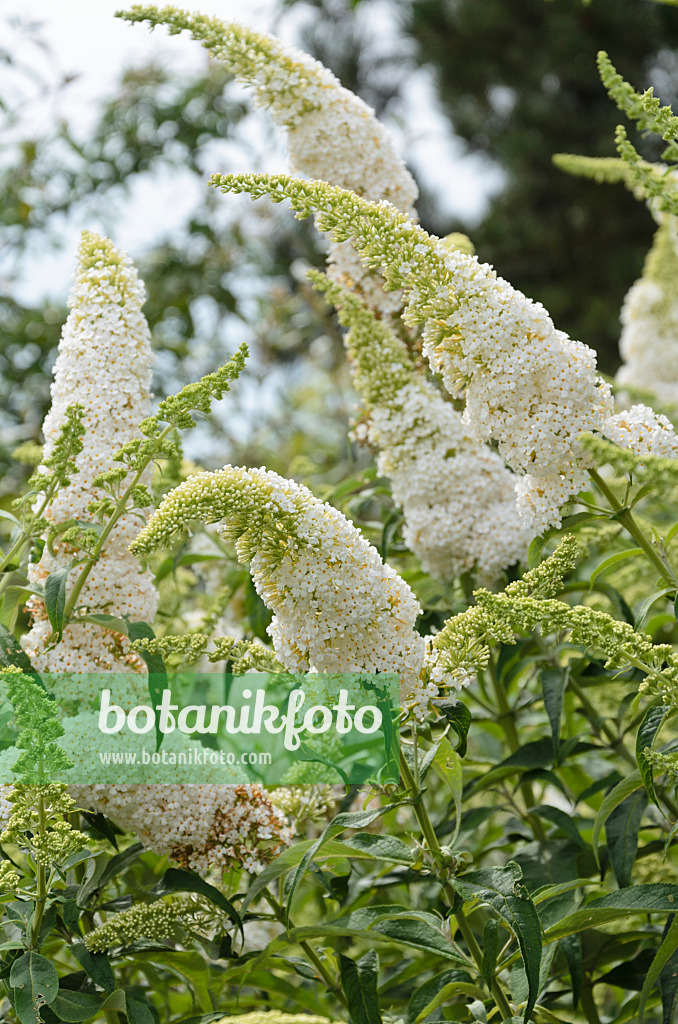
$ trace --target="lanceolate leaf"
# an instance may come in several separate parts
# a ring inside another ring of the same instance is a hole
[[[348,1008],[353,1024],[382,1024],[377,988],[379,960],[376,952],[370,951],[357,962],[346,956],[340,954],[340,975],[342,989],[346,997]]]
[[[518,940],[528,985],[528,998],[523,1019],[528,1021],[538,995],[540,970],[542,955],[542,928],[536,909],[526,888],[521,884],[522,872],[518,864],[510,862],[503,868],[491,868],[463,874],[449,881],[465,900],[475,896],[487,901],[507,922]]]
[[[436,704],[437,709],[448,721],[458,737],[457,752],[460,757],[464,757],[467,750],[467,737],[472,718],[471,712],[461,701],[455,701],[454,703],[448,702]]]
[[[662,1024],[673,1024],[675,1017],[675,1011],[678,993],[678,949],[675,949],[663,967],[659,976],[659,981],[662,1003]],[[668,919],[662,939],[666,940],[668,933],[678,918]]]
[[[415,990],[410,1000],[408,1007],[407,1024],[414,1024],[423,1016],[428,1016],[427,1009],[438,993],[451,984],[467,984],[471,983],[471,977],[467,972],[456,969],[451,969],[436,975]]]
[[[87,974],[98,986],[110,994],[115,988],[115,978],[108,957],[105,953],[94,953],[87,949],[83,941],[71,944],[70,951]]]
[[[493,918],[489,918],[486,922],[483,930],[482,943],[482,965],[481,969],[483,978],[488,988],[491,989],[497,958],[501,945],[497,921]]]
[[[50,623],[59,640],[61,639],[63,633],[67,578],[71,567],[67,566],[50,573],[45,582],[44,593],[45,606]]]
[[[605,826],[607,839],[608,854],[618,885],[622,888],[630,885],[632,871],[638,847],[638,830],[648,801],[645,789],[633,793],[619,804],[610,814]]]
[[[592,901],[569,915],[546,931],[545,937],[548,942],[625,917],[632,914],[673,913],[678,906],[678,885],[667,883],[653,883],[621,889]]]
[[[19,643],[12,633],[0,622],[0,662],[7,667],[13,666],[17,667],[34,676],[33,667],[28,657]]]
[[[556,764],[558,760],[560,743],[560,727],[564,695],[568,680],[568,675],[566,669],[554,669],[548,668],[541,671],[540,680],[544,705],[550,722],[554,757]]]
[[[652,747],[656,736],[669,710],[664,706],[653,706],[648,708],[638,731],[636,743],[636,759],[644,787],[650,799],[658,806],[658,802],[654,786],[653,769],[647,758],[646,749]]]
[[[76,1024],[90,1020],[100,1011],[104,1000],[101,996],[83,992],[60,989],[59,993],[50,1005],[52,1010],[61,1021]]]
[[[639,770],[635,771],[616,785],[606,796],[596,816],[593,829],[592,844],[597,863],[600,864],[598,853],[598,843],[603,826],[612,812],[620,803],[643,785]]]
[[[560,947],[566,959],[572,984],[573,1000],[573,1006],[576,1009],[580,996],[583,974],[583,965],[581,936],[577,934],[573,934],[563,937],[560,941]]]
[[[306,852],[296,870],[289,891],[288,900],[287,923],[289,928],[290,911],[294,895],[313,858],[327,842],[334,838],[347,828],[354,829],[364,828],[381,816],[399,805],[394,804],[359,812],[345,812],[338,815],[328,824],[321,835]]]
[[[678,917],[674,916],[672,921],[665,932],[662,943],[649,969],[641,992],[638,1012],[639,1024],[642,1024],[645,1005],[650,993],[674,954],[678,948]],[[662,1002],[664,1002],[664,995],[662,991]]]

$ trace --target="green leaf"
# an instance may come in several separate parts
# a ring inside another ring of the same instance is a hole
[[[152,890],[157,896],[172,892],[190,892],[199,894],[226,912],[231,920],[235,923],[240,932],[244,935],[241,917],[230,902],[221,891],[198,875],[185,869],[169,868],[159,883]]]
[[[668,834],[664,844],[664,857],[666,857],[669,847],[672,841],[675,837],[678,832],[678,821],[676,821]]]
[[[108,957],[105,953],[92,953],[83,942],[75,942],[70,947],[70,951],[86,973],[97,985],[109,994],[115,990],[115,978]]]
[[[621,888],[629,886],[638,846],[638,832],[641,820],[648,801],[645,789],[633,793],[624,800],[611,812],[605,825],[609,858],[618,884]]]
[[[518,940],[528,986],[528,997],[524,1015],[525,1024],[529,1019],[539,991],[539,980],[542,955],[542,928],[535,906],[526,888],[521,884],[522,870],[516,862],[509,862],[505,867],[483,869],[450,878],[450,883],[465,900],[476,896],[490,904],[509,925]]]
[[[446,840],[449,846],[453,846],[459,831],[461,821],[463,784],[462,779],[462,768],[460,755],[452,747],[447,739],[443,738],[439,744],[433,762],[433,769],[435,773],[447,786],[451,793],[455,808],[455,825],[451,837]]]
[[[545,937],[548,942],[625,917],[632,914],[673,913],[678,909],[678,885],[667,883],[651,883],[621,889],[594,900],[570,914],[547,930]]]
[[[128,1024],[156,1024],[155,1018],[151,1010],[149,1003],[144,1000],[136,999],[126,995],[126,1013]]]
[[[286,940],[274,940],[271,946],[275,952],[279,943],[289,944],[301,939],[322,936],[351,934],[378,941],[387,941],[406,946],[465,965],[465,961],[441,932],[441,919],[436,915],[395,904],[386,904],[361,908],[340,916],[325,925],[293,928]]]
[[[126,999],[125,998],[125,992],[121,989],[116,989],[111,993],[110,993],[101,1006],[102,1011],[105,1010],[111,1010],[125,1012]]]
[[[45,582],[44,591],[45,606],[52,628],[60,641],[63,633],[63,620],[66,597],[66,588],[67,580],[71,567],[67,566],[57,570],[49,574]]]
[[[580,996],[583,977],[583,961],[581,936],[577,933],[563,937],[560,941],[559,945],[565,957],[568,967],[572,984],[573,998],[573,1009],[577,1007]]]
[[[161,702],[163,692],[167,687],[167,672],[164,660],[161,655],[148,652],[142,648],[139,652],[148,669],[148,689],[152,708],[157,709]],[[155,632],[148,623],[141,621],[137,622],[129,622],[127,630],[130,640],[135,641],[143,639],[155,639]],[[160,749],[163,736],[160,730],[158,717],[156,716],[155,736],[156,740],[156,750]]]
[[[662,969],[659,977],[659,981],[662,1003],[662,1024],[673,1024],[675,1014],[676,1000],[678,993],[678,951],[674,951]],[[667,921],[662,938],[665,939],[676,918],[671,916]]]
[[[3,509],[0,509],[0,519],[6,520],[10,522],[17,527],[22,528],[21,522],[11,513]]]
[[[25,953],[12,964],[9,979],[9,984],[13,991],[15,1008],[21,1024],[41,1024],[39,1010],[41,1006],[52,1003],[58,992],[58,978],[56,969],[50,961],[35,951]]]
[[[325,843],[334,838],[347,828],[354,829],[360,829],[369,825],[384,814],[400,805],[398,804],[391,804],[379,808],[356,812],[343,812],[336,816],[326,827],[321,835],[306,851],[293,876],[288,895],[287,914],[287,925],[289,929],[289,921],[293,899],[297,889],[315,855],[321,850]]]
[[[459,739],[457,750],[458,755],[463,758],[467,751],[467,737],[472,718],[470,710],[460,701],[446,702],[436,703],[436,708],[445,718],[450,723],[451,727],[457,735]]]
[[[638,1012],[638,1022],[642,1024],[645,1005],[652,989],[656,983],[678,947],[678,917],[675,916],[666,930],[660,947],[649,969],[641,991]],[[664,1001],[662,992],[662,1003]]]
[[[578,828],[572,815],[558,808],[548,805],[541,805],[533,808],[531,812],[551,822],[559,828],[564,835],[571,839],[581,848],[585,848],[586,845],[579,832]]]
[[[339,959],[341,986],[346,998],[348,1010],[353,1024],[382,1024],[377,988],[379,962],[377,952],[370,950],[357,962],[341,953]]]
[[[663,588],[646,597],[638,606],[635,617],[634,628],[640,630],[653,604],[662,597],[665,597],[675,592],[675,588]]]
[[[248,576],[245,589],[245,611],[252,635],[265,642],[271,642],[266,629],[272,621],[272,613],[257,592],[250,577]]]
[[[481,946],[482,950],[482,958],[481,973],[489,991],[492,988],[493,978],[498,956],[501,946],[498,923],[495,918],[488,918],[484,926]]]
[[[642,548],[630,548],[616,553],[603,560],[592,572],[589,578],[589,586],[591,587],[597,578],[603,573],[617,565],[630,557],[633,557],[644,554]]]
[[[0,660],[6,667],[15,666],[35,678],[33,667],[28,657],[18,641],[10,631],[5,626],[0,623]]]
[[[138,858],[144,851],[144,846],[140,843],[135,843],[120,853],[111,858],[105,865],[101,873],[100,886],[103,887]]]
[[[346,854],[350,855],[350,851],[354,850],[386,862],[401,864],[411,864],[415,858],[409,846],[395,836],[385,835],[376,835],[372,833],[358,833],[343,842],[348,849]]]
[[[449,985],[455,983],[470,983],[471,977],[467,972],[456,969],[450,969],[435,976],[416,989],[409,1000],[407,1019],[407,1024],[414,1024],[423,1017],[428,1016],[429,1012],[428,1007],[439,992]]]
[[[610,814],[620,803],[643,785],[639,771],[635,771],[629,776],[618,783],[604,799],[595,818],[592,837],[592,845],[597,864],[600,866],[598,851],[598,843],[602,829]]]
[[[636,742],[636,760],[642,781],[649,798],[659,807],[654,785],[653,769],[647,758],[646,749],[652,747],[657,734],[668,713],[668,708],[664,706],[651,706],[647,710],[638,731]]]
[[[568,673],[566,669],[549,669],[541,670],[539,676],[544,704],[550,723],[554,757],[554,762],[558,761],[560,742],[560,729],[564,696],[568,681]]]
[[[58,994],[50,1005],[52,1010],[61,1021],[77,1024],[91,1019],[99,1013],[104,1001],[103,997],[83,992],[60,989]]]
[[[281,853],[261,872],[252,880],[245,898],[241,906],[241,916],[266,886],[297,866],[311,847],[315,844],[318,840],[307,840],[295,844]],[[318,851],[313,855],[319,859],[325,858],[344,857],[349,859],[358,857],[372,859],[373,855],[370,851],[368,844],[352,844],[357,837],[353,836],[348,842],[342,842],[332,839],[323,844],[322,851]]]

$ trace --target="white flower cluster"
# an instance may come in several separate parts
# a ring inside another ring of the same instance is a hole
[[[434,371],[441,373],[445,384],[451,391],[465,385],[466,403],[463,419],[477,438],[494,439],[509,466],[525,474],[517,482],[518,508],[537,533],[560,521],[560,507],[585,485],[587,478],[578,436],[582,431],[601,431],[612,410],[610,388],[597,377],[595,352],[556,329],[543,305],[533,302],[496,275],[491,267],[459,252],[452,252],[436,247],[451,276],[451,292],[444,318],[446,328],[442,342],[438,331],[425,330],[424,350]]]
[[[638,456],[649,454],[666,458],[678,459],[678,440],[672,424],[665,415],[655,413],[653,409],[644,405],[636,405],[613,416],[606,422],[605,433],[608,438],[621,447],[630,450]]]
[[[287,196],[300,215],[315,212],[321,230],[332,231],[338,239],[351,238],[367,265],[383,267],[388,287],[405,289],[408,302],[403,317],[408,325],[424,324],[424,354],[451,394],[466,393],[466,408],[462,419],[477,440],[496,440],[500,453],[512,469],[526,476],[516,484],[519,510],[535,533],[560,522],[561,505],[580,490],[586,480],[584,456],[577,437],[583,432],[601,432],[613,409],[610,387],[597,377],[594,351],[557,330],[546,310],[497,276],[492,267],[434,237],[385,202],[373,203],[321,181],[304,181],[281,175],[234,174],[212,176],[211,183],[225,191],[248,192],[255,198],[268,193],[276,202]]]
[[[286,130],[290,160],[294,172],[334,184],[376,201],[384,199],[409,216],[414,216],[414,206],[418,193],[417,185],[395,150],[390,135],[367,104],[343,86],[331,71],[305,53],[287,45],[271,35],[257,33],[237,23],[224,23],[215,18],[168,8],[163,10],[136,6],[121,16],[131,21],[147,20],[152,24],[165,23],[172,31],[187,30],[199,41],[242,82],[253,89],[258,103],[269,110],[275,122]],[[380,276],[363,265],[351,242],[333,242],[330,247],[330,261],[337,277],[360,292],[370,307],[397,315],[402,305],[399,295],[384,291]]]
[[[55,526],[71,520],[94,521],[87,507],[105,492],[92,484],[98,475],[115,467],[112,456],[139,431],[137,425],[149,412],[152,356],[149,329],[141,310],[145,291],[129,259],[108,240],[86,231],[82,237],[74,285],[69,298],[70,313],[62,334],[52,387],[53,405],[44,422],[45,456],[50,455],[70,404],[79,403],[84,407],[84,450],[76,457],[77,472],[44,513]],[[91,612],[130,617],[134,621],[152,621],[156,608],[156,595],[150,572],[143,572],[127,547],[140,526],[138,517],[127,514],[117,522],[82,591],[79,602]],[[31,601],[32,628],[22,641],[34,667],[40,672],[83,673],[125,667],[143,669],[139,656],[129,653],[125,636],[88,623],[67,625],[61,644],[50,649],[47,642],[52,630],[42,600]],[[29,566],[30,582],[43,584],[50,573],[70,564],[74,549],[57,537],[52,544],[54,555],[46,544],[40,562]],[[76,566],[68,576],[67,591],[71,589],[80,571]]]
[[[82,238],[74,287],[69,300],[71,310],[63,332],[52,388],[53,406],[43,425],[48,456],[71,403],[84,405],[85,445],[75,462],[78,470],[68,487],[61,489],[45,516],[56,525],[69,520],[92,521],[89,504],[106,493],[92,483],[100,473],[117,468],[112,456],[127,442],[139,436],[138,423],[149,414],[152,357],[149,329],[141,311],[145,291],[130,260],[108,241],[86,231]],[[277,850],[290,840],[283,819],[263,790],[240,786],[91,786],[73,786],[69,790],[79,805],[101,811],[140,836],[145,844],[201,871],[211,864],[224,865],[230,856],[243,865],[262,866],[255,842],[258,836]],[[144,662],[129,647],[127,636],[92,623],[68,624],[58,645],[46,645],[52,630],[42,601],[33,601],[33,625],[23,642],[34,668],[43,673],[62,706],[86,704],[99,692],[101,672],[131,672],[129,692],[138,699],[147,691]],[[152,622],[158,601],[149,570],[143,572],[127,546],[138,531],[140,518],[128,514],[118,519],[82,591],[80,601],[90,611]],[[70,563],[73,551],[56,537],[51,555],[46,544],[41,561],[29,569],[32,582],[43,583],[49,573]],[[75,748],[92,724],[86,715],[64,720],[65,744]],[[68,590],[78,572],[77,567],[69,577]],[[98,749],[93,738],[89,749]]]
[[[662,402],[678,406],[678,225],[676,217],[664,214],[646,261],[642,276],[632,286],[627,294],[621,311],[622,333],[620,339],[620,351],[624,361],[617,374],[617,383],[653,391]]]
[[[265,865],[291,843],[293,836],[282,813],[273,806],[265,790],[257,784],[240,785],[141,785],[137,786],[95,785],[78,787],[78,799],[87,806],[108,816],[122,827],[136,833],[145,846],[160,855],[166,855],[181,866],[204,876],[212,868],[222,869],[237,865],[250,872],[262,870]]]
[[[191,520],[224,521],[223,535],[238,538],[237,549],[242,561],[248,560],[256,590],[275,615],[269,629],[278,658],[291,671],[313,670],[332,673],[389,672],[400,674],[404,702],[424,713],[430,695],[422,690],[425,643],[414,627],[420,608],[411,590],[343,514],[316,498],[307,488],[266,469],[246,469],[228,466],[221,470],[192,477],[168,494],[131,547],[137,553],[145,553],[164,543]]]
[[[312,274],[312,280],[340,310],[340,320],[351,329],[345,340],[354,380],[368,416],[367,424],[360,424],[363,436],[379,451],[378,471],[391,479],[393,499],[405,515],[404,539],[426,570],[437,578],[449,579],[472,570],[479,585],[491,584],[505,568],[524,557],[533,535],[518,516],[515,495],[515,476],[506,468],[501,457],[484,443],[473,439],[453,406],[414,364],[403,341],[344,288],[328,283],[321,275]]]
[[[403,510],[405,518],[404,539],[426,571],[441,579],[453,578],[464,572],[473,572],[479,585],[490,585],[504,569],[525,557],[532,534],[519,517],[516,502],[514,475],[507,470],[501,457],[486,445],[471,438],[459,415],[434,386],[420,378],[401,390],[390,407],[378,407],[372,410],[367,437],[379,449],[378,472],[391,478],[393,499]]]

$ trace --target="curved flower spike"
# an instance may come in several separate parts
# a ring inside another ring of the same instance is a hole
[[[403,317],[408,324],[424,324],[424,353],[451,393],[466,389],[465,423],[478,440],[495,440],[507,464],[526,476],[518,482],[519,509],[537,533],[560,521],[560,507],[586,483],[584,455],[577,439],[582,431],[602,431],[613,407],[609,387],[597,377],[595,353],[556,329],[546,310],[500,279],[490,266],[458,250],[450,249],[387,203],[370,203],[354,194],[317,181],[306,182],[281,175],[214,175],[211,183],[226,192],[247,192],[254,198],[266,195],[278,203],[287,197],[301,218],[315,211],[320,229],[331,232],[337,241],[351,238],[367,265],[383,267],[388,287],[405,289],[408,303]]]
[[[274,121],[286,130],[290,159],[294,172],[327,181],[374,200],[385,199],[410,216],[414,216],[414,206],[418,193],[416,183],[395,150],[391,137],[369,106],[342,85],[332,72],[303,52],[284,44],[273,36],[259,33],[237,23],[225,23],[216,18],[184,11],[171,6],[158,8],[153,5],[134,5],[130,10],[119,12],[118,16],[129,22],[147,22],[153,27],[164,24],[172,34],[187,31],[244,84],[253,89],[258,103],[269,110]],[[330,259],[339,277],[361,292],[370,306],[384,313],[398,313],[401,305],[399,297],[385,292],[379,277],[366,269],[350,243],[331,245]]]
[[[192,521],[225,522],[221,532],[234,539],[240,560],[248,562],[256,590],[275,615],[269,630],[279,660],[290,671],[314,670],[331,673],[370,672],[399,672],[405,701],[425,707],[428,698],[437,692],[433,686],[430,693],[419,677],[424,663],[425,643],[414,627],[420,608],[410,588],[340,512],[316,498],[307,488],[270,471],[227,466],[217,472],[196,474],[167,495],[130,548],[139,555],[163,545]]]

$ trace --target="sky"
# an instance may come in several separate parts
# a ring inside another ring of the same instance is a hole
[[[16,25],[2,43],[44,77],[53,81],[68,75],[71,80],[56,101],[29,103],[30,116],[25,118],[25,128],[38,128],[54,117],[66,117],[82,137],[93,120],[98,98],[110,94],[124,67],[160,59],[178,73],[201,70],[207,60],[204,49],[185,35],[170,36],[162,26],[151,33],[145,25],[131,25],[113,17],[116,10],[127,5],[124,0],[0,0],[0,21],[11,20]],[[411,76],[405,100],[416,115],[406,119],[410,126],[405,132],[394,125],[396,145],[434,191],[444,212],[466,215],[470,226],[481,215],[489,194],[501,185],[501,175],[475,157],[464,157],[461,143],[450,137],[445,120],[436,108],[431,78],[424,68]],[[195,180],[175,175],[160,181],[139,180],[117,224],[115,241],[134,256],[159,238],[179,229],[201,197]],[[295,31],[295,14],[280,23],[275,19],[276,0],[182,0],[181,5],[229,20],[238,20],[262,31],[273,31],[291,42]],[[27,300],[36,297],[36,291],[63,297],[70,276],[71,256],[82,224],[66,223],[63,252],[43,255],[39,274],[34,272],[18,282],[18,296]],[[265,114],[259,111],[244,129],[258,157],[258,167],[233,167],[228,169],[286,170],[286,159],[281,133],[270,135]],[[389,19],[388,0],[370,4],[367,30],[380,34],[395,31],[394,18]],[[41,23],[40,34],[49,48],[49,57],[36,46],[28,47],[18,25],[26,21]],[[235,151],[228,158],[238,160]]]

